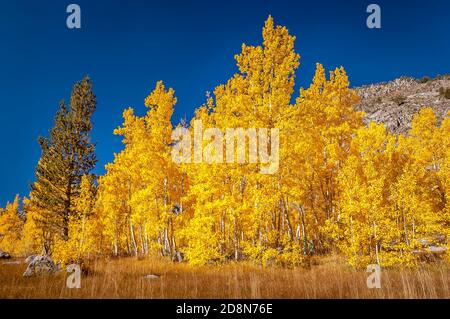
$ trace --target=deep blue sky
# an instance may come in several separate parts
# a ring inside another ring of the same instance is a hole
[[[112,136],[113,129],[120,125],[123,108],[134,106],[139,114],[144,113],[143,100],[159,79],[175,89],[178,101],[174,118],[175,122],[185,115],[189,118],[193,112],[205,99],[205,92],[226,81],[236,70],[233,56],[240,51],[241,43],[256,44],[261,43],[261,27],[270,13],[278,24],[284,25],[297,37],[296,50],[301,54],[301,65],[297,74],[297,86],[306,86],[310,82],[316,61],[323,63],[327,69],[342,65],[347,69],[352,85],[384,81],[403,75],[419,77],[450,73],[450,0],[408,1],[325,1],[321,0],[309,1],[260,0],[256,1],[101,1],[97,0],[43,1],[0,0],[0,131],[1,145],[0,168],[0,207],[13,199],[15,194],[28,195],[30,182],[34,179],[34,168],[40,155],[37,137],[48,133],[60,100],[69,98],[72,84],[87,74],[92,78],[98,103],[94,119],[93,139],[97,142],[98,173],[104,173],[104,166],[122,146],[120,137]],[[371,30],[366,27],[366,6],[372,2],[380,4],[382,11],[382,30]],[[79,31],[66,29],[66,5],[76,3],[81,6],[82,27]]]

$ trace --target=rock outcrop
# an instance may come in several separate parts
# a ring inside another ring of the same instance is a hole
[[[49,256],[44,255],[42,256],[31,256],[27,258],[29,262],[28,266],[26,270],[23,275],[25,277],[29,277],[40,274],[51,274],[55,273],[60,270],[59,269],[59,268],[53,261]]]
[[[149,275],[145,275],[144,278],[145,279],[151,279],[149,280],[159,279],[160,277],[159,275],[151,274],[147,274]]]
[[[0,251],[0,259],[9,259],[11,258],[10,254],[6,253],[7,252]]]
[[[356,110],[365,112],[365,123],[372,121],[384,124],[391,133],[406,133],[410,129],[413,116],[421,109],[425,107],[431,107],[437,116],[439,123],[450,110],[450,74],[432,79],[425,78],[421,80],[404,77],[388,82],[363,86],[355,88],[362,100],[355,107]]]

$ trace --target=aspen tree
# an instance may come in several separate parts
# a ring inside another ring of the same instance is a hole
[[[0,250],[7,252],[12,255],[16,255],[21,253],[21,246],[20,248],[24,224],[24,221],[20,214],[19,207],[19,196],[17,195],[12,203],[8,202],[5,209],[0,214]]]

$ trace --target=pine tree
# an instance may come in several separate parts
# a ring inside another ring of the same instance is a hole
[[[39,212],[35,216],[37,224],[43,231],[45,237],[44,244],[44,249],[48,254],[51,250],[51,244],[55,235],[64,240],[68,240],[70,217],[76,213],[76,200],[78,196],[82,176],[90,174],[96,163],[95,146],[90,140],[90,132],[92,128],[91,117],[96,107],[96,98],[92,90],[90,78],[86,77],[73,87],[69,107],[62,101],[55,118],[54,126],[50,131],[50,137],[39,137],[39,143],[43,152],[36,168],[36,180],[31,187],[30,202],[31,210]]]

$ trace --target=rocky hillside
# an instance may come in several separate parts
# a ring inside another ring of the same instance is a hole
[[[420,80],[403,77],[389,82],[369,85],[355,88],[361,97],[361,102],[356,105],[356,109],[366,112],[365,122],[374,121],[384,123],[391,132],[400,133],[405,133],[411,128],[411,121],[414,114],[424,107],[432,107],[438,117],[440,122],[450,110],[450,74],[432,79],[424,78]]]

